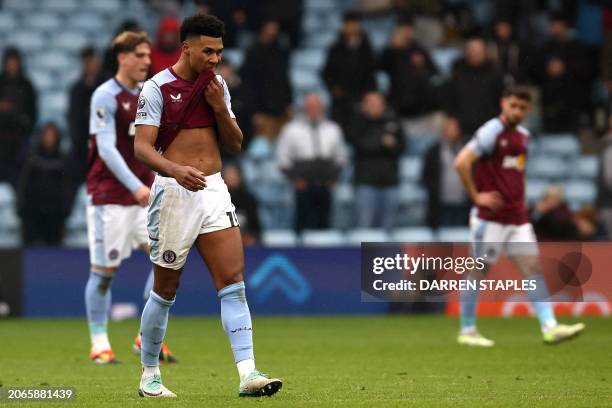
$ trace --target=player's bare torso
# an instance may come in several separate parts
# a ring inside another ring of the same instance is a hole
[[[205,128],[182,129],[177,136],[164,153],[164,158],[181,165],[191,166],[203,172],[205,176],[221,172],[222,164],[219,146],[216,131],[214,127],[203,127]]]

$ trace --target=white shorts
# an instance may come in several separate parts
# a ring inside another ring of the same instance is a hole
[[[504,252],[509,256],[516,255],[538,255],[539,252],[536,237],[532,225],[529,223],[519,225],[505,224],[480,219],[475,215],[470,216],[470,239],[472,243],[472,252],[475,257],[483,257],[485,262],[491,264],[496,262],[500,255]]]
[[[127,206],[114,204],[98,205],[88,204],[87,209],[88,241],[89,241],[90,261],[92,265],[110,268],[118,267],[122,261],[130,256],[133,249],[141,248],[148,246],[147,221],[147,209],[136,205]]]
[[[157,175],[152,187],[148,215],[148,229],[150,244],[150,258],[153,263],[162,267],[178,270],[184,266],[189,251],[199,235],[221,230],[239,225],[227,186],[219,173],[205,177],[206,187],[202,190],[195,192],[190,191],[179,185],[175,179]]]

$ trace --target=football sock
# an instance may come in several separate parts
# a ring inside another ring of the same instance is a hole
[[[143,298],[145,303],[146,303],[149,297],[150,293],[153,289],[154,279],[154,272],[152,268],[145,283],[145,285],[143,293]]]
[[[85,300],[86,310],[93,353],[98,353],[110,349],[110,346],[107,333],[107,328],[108,316],[111,304],[111,292],[110,287],[114,274],[91,270],[85,289]]]
[[[155,375],[161,375],[160,373],[159,366],[149,367],[151,366],[143,366],[142,377],[151,377]]]
[[[244,282],[238,282],[222,288],[218,293],[221,305],[221,319],[223,327],[228,336],[234,357],[236,363],[246,360],[254,360],[252,336],[252,326],[250,313],[246,299]],[[251,363],[246,363],[241,366],[247,366]]]
[[[527,292],[540,324],[543,332],[557,325],[549,293],[546,282],[541,274],[537,274],[528,278],[531,280],[535,280],[536,288],[535,290]]]
[[[153,367],[159,365],[159,356],[168,321],[169,308],[174,304],[174,299],[170,300],[163,299],[152,290],[143,310],[141,321],[141,362],[144,367]]]
[[[476,322],[476,310],[478,294],[478,288],[474,289],[471,289],[460,291],[460,326],[462,332],[467,332],[475,330]],[[474,281],[478,282],[479,280],[471,277],[467,277],[466,280]]]
[[[251,372],[255,370],[255,363],[253,359],[247,359],[245,360],[239,361],[237,364],[236,363],[239,375],[241,381],[248,376]]]

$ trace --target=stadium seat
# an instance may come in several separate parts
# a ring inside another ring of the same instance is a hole
[[[526,185],[526,197],[528,204],[536,201],[542,196],[544,192],[551,184],[549,181],[541,179],[528,179]]]
[[[262,233],[262,241],[265,246],[276,247],[293,247],[297,245],[298,239],[296,235],[293,230],[267,230]]]
[[[245,55],[243,50],[238,48],[231,49],[223,49],[223,56],[224,60],[230,63],[236,68],[240,68],[243,64]]]
[[[597,190],[595,185],[593,182],[586,180],[573,180],[564,184],[565,195],[567,200],[574,208],[586,205],[593,205],[597,194]]]
[[[390,88],[390,79],[389,75],[385,72],[381,71],[377,71],[376,74],[376,80],[377,86],[379,91],[384,93],[385,94],[389,94]]]
[[[10,183],[4,182],[0,182],[0,208],[7,206],[13,206],[15,202],[16,198],[15,192],[13,188]]]
[[[12,30],[13,31],[17,25],[16,16],[11,13],[5,12],[0,12],[0,32],[4,35],[12,34]]]
[[[323,84],[317,72],[311,69],[291,68],[289,74],[291,83],[294,87],[298,89],[302,89],[306,91],[314,91],[322,88]]]
[[[71,248],[88,248],[88,241],[87,232],[76,231],[74,232],[70,232],[65,236],[64,241],[64,246]]]
[[[461,56],[461,49],[453,47],[449,47],[447,48],[437,48],[432,50],[431,55],[432,60],[443,76],[450,76],[453,64],[456,59]]]
[[[88,0],[84,6],[86,9],[108,14],[118,12],[122,7],[122,3],[118,0],[106,0],[102,1],[96,0]]]
[[[29,69],[29,76],[33,83],[35,87],[39,91],[44,91],[52,88],[55,86],[56,82],[53,76],[49,72],[49,71],[37,69]]]
[[[325,61],[326,54],[324,50],[320,48],[303,48],[301,49],[297,49],[292,52],[290,58],[290,66],[303,69],[310,68],[314,70],[318,70],[322,68]]]
[[[327,0],[306,0],[304,5],[304,9],[307,10],[316,10],[328,12],[326,11],[332,11],[335,7],[334,3]]]
[[[58,30],[62,24],[61,20],[56,14],[48,12],[43,12],[40,14],[34,14],[23,19],[24,26],[35,30],[51,32]]]
[[[537,144],[536,144],[538,153],[542,155],[548,155],[550,154],[571,157],[579,155],[580,151],[580,147],[576,136],[572,134],[542,134],[537,140]]]
[[[391,240],[394,242],[417,243],[422,242],[431,242],[435,240],[434,234],[430,228],[426,227],[415,227],[411,228],[407,228],[397,229],[392,232],[391,236]]]
[[[26,53],[41,50],[47,43],[44,37],[41,33],[37,32],[29,31],[19,31],[11,34],[11,41],[15,44],[19,44],[19,49]]]
[[[399,191],[399,200],[401,205],[407,205],[422,204],[426,201],[427,195],[425,191],[420,185],[412,183],[405,183],[400,186]]]
[[[568,168],[565,161],[561,158],[555,157],[544,156],[540,154],[536,157],[533,157],[528,160],[527,167],[527,173],[528,177],[539,178],[544,178],[552,180],[559,180],[565,178],[567,174]]]
[[[0,248],[14,248],[19,247],[21,243],[21,239],[18,233],[0,233]]]
[[[46,70],[51,70],[57,72],[69,69],[73,61],[68,57],[64,53],[55,51],[46,51],[38,54],[34,59],[33,64],[36,68]]]
[[[11,205],[0,210],[0,229],[11,232],[18,232],[21,225],[21,220],[17,214],[15,206]]]
[[[343,203],[352,203],[354,199],[354,186],[350,183],[340,183],[335,186],[333,193],[334,200]]]
[[[347,232],[347,239],[349,244],[354,245],[359,245],[363,242],[389,242],[390,239],[389,234],[387,231],[380,229],[355,229]]]
[[[75,53],[79,51],[84,47],[90,43],[89,38],[81,31],[63,31],[55,35],[52,43],[55,48],[69,52]],[[69,59],[69,64],[73,64],[75,61]]]
[[[79,7],[79,3],[75,0],[53,0],[49,1],[44,1],[40,4],[43,9],[50,10],[62,13],[66,13],[66,14],[75,12]]]
[[[65,112],[68,104],[68,97],[65,93],[61,92],[44,93],[39,101],[41,107],[41,111],[58,111]]]
[[[21,12],[33,10],[35,7],[35,2],[32,0],[3,0],[2,5],[3,9],[7,10],[16,11],[21,11]]]
[[[73,30],[78,30],[83,31],[88,33],[97,34],[105,31],[106,25],[105,21],[101,17],[98,13],[87,12],[85,13],[79,13],[68,17],[67,24],[67,28]]]
[[[599,158],[594,155],[583,155],[577,159],[572,167],[573,169],[571,175],[576,178],[595,179],[597,175],[599,168]]]
[[[403,157],[400,162],[400,178],[401,182],[419,182],[421,178],[422,168],[423,164],[423,160],[419,157]]]
[[[443,227],[438,230],[437,235],[438,241],[443,242],[469,242],[470,238],[469,228],[465,227]]]
[[[331,229],[327,230],[304,230],[301,235],[302,239],[302,243],[304,246],[317,247],[331,247],[342,246],[347,244],[347,239],[340,230]]]

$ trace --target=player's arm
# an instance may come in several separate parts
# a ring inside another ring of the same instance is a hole
[[[482,140],[478,140],[478,134],[459,152],[454,161],[454,166],[458,174],[466,192],[471,201],[478,206],[488,208],[495,212],[503,206],[503,201],[500,193],[496,191],[482,192],[478,192],[473,176],[473,167],[475,163],[485,151],[487,147],[482,145]],[[484,143],[487,143],[486,138]]]
[[[155,144],[158,134],[163,103],[162,97],[158,87],[151,81],[147,81],[144,86],[139,99],[135,122],[136,130],[134,145],[134,151],[136,159],[142,162],[153,170],[163,175],[175,178],[180,185],[191,191],[201,190],[206,186],[205,181],[204,174],[198,170],[190,166],[182,166],[167,159],[160,154],[155,148]]]
[[[224,81],[222,82],[215,76],[205,89],[204,94],[207,101],[213,110],[215,116],[219,141],[224,149],[230,153],[236,153],[240,152],[243,138],[243,134],[236,121],[235,116],[231,110],[231,101],[228,89]]]
[[[146,206],[148,202],[149,192],[149,188],[143,184],[141,180],[133,173],[116,147],[116,141],[117,139],[114,116],[117,108],[115,98],[110,94],[103,92],[98,92],[93,95],[91,103],[90,132],[95,138],[99,156],[104,162],[106,166],[113,174],[133,195],[136,201],[142,206]]]

